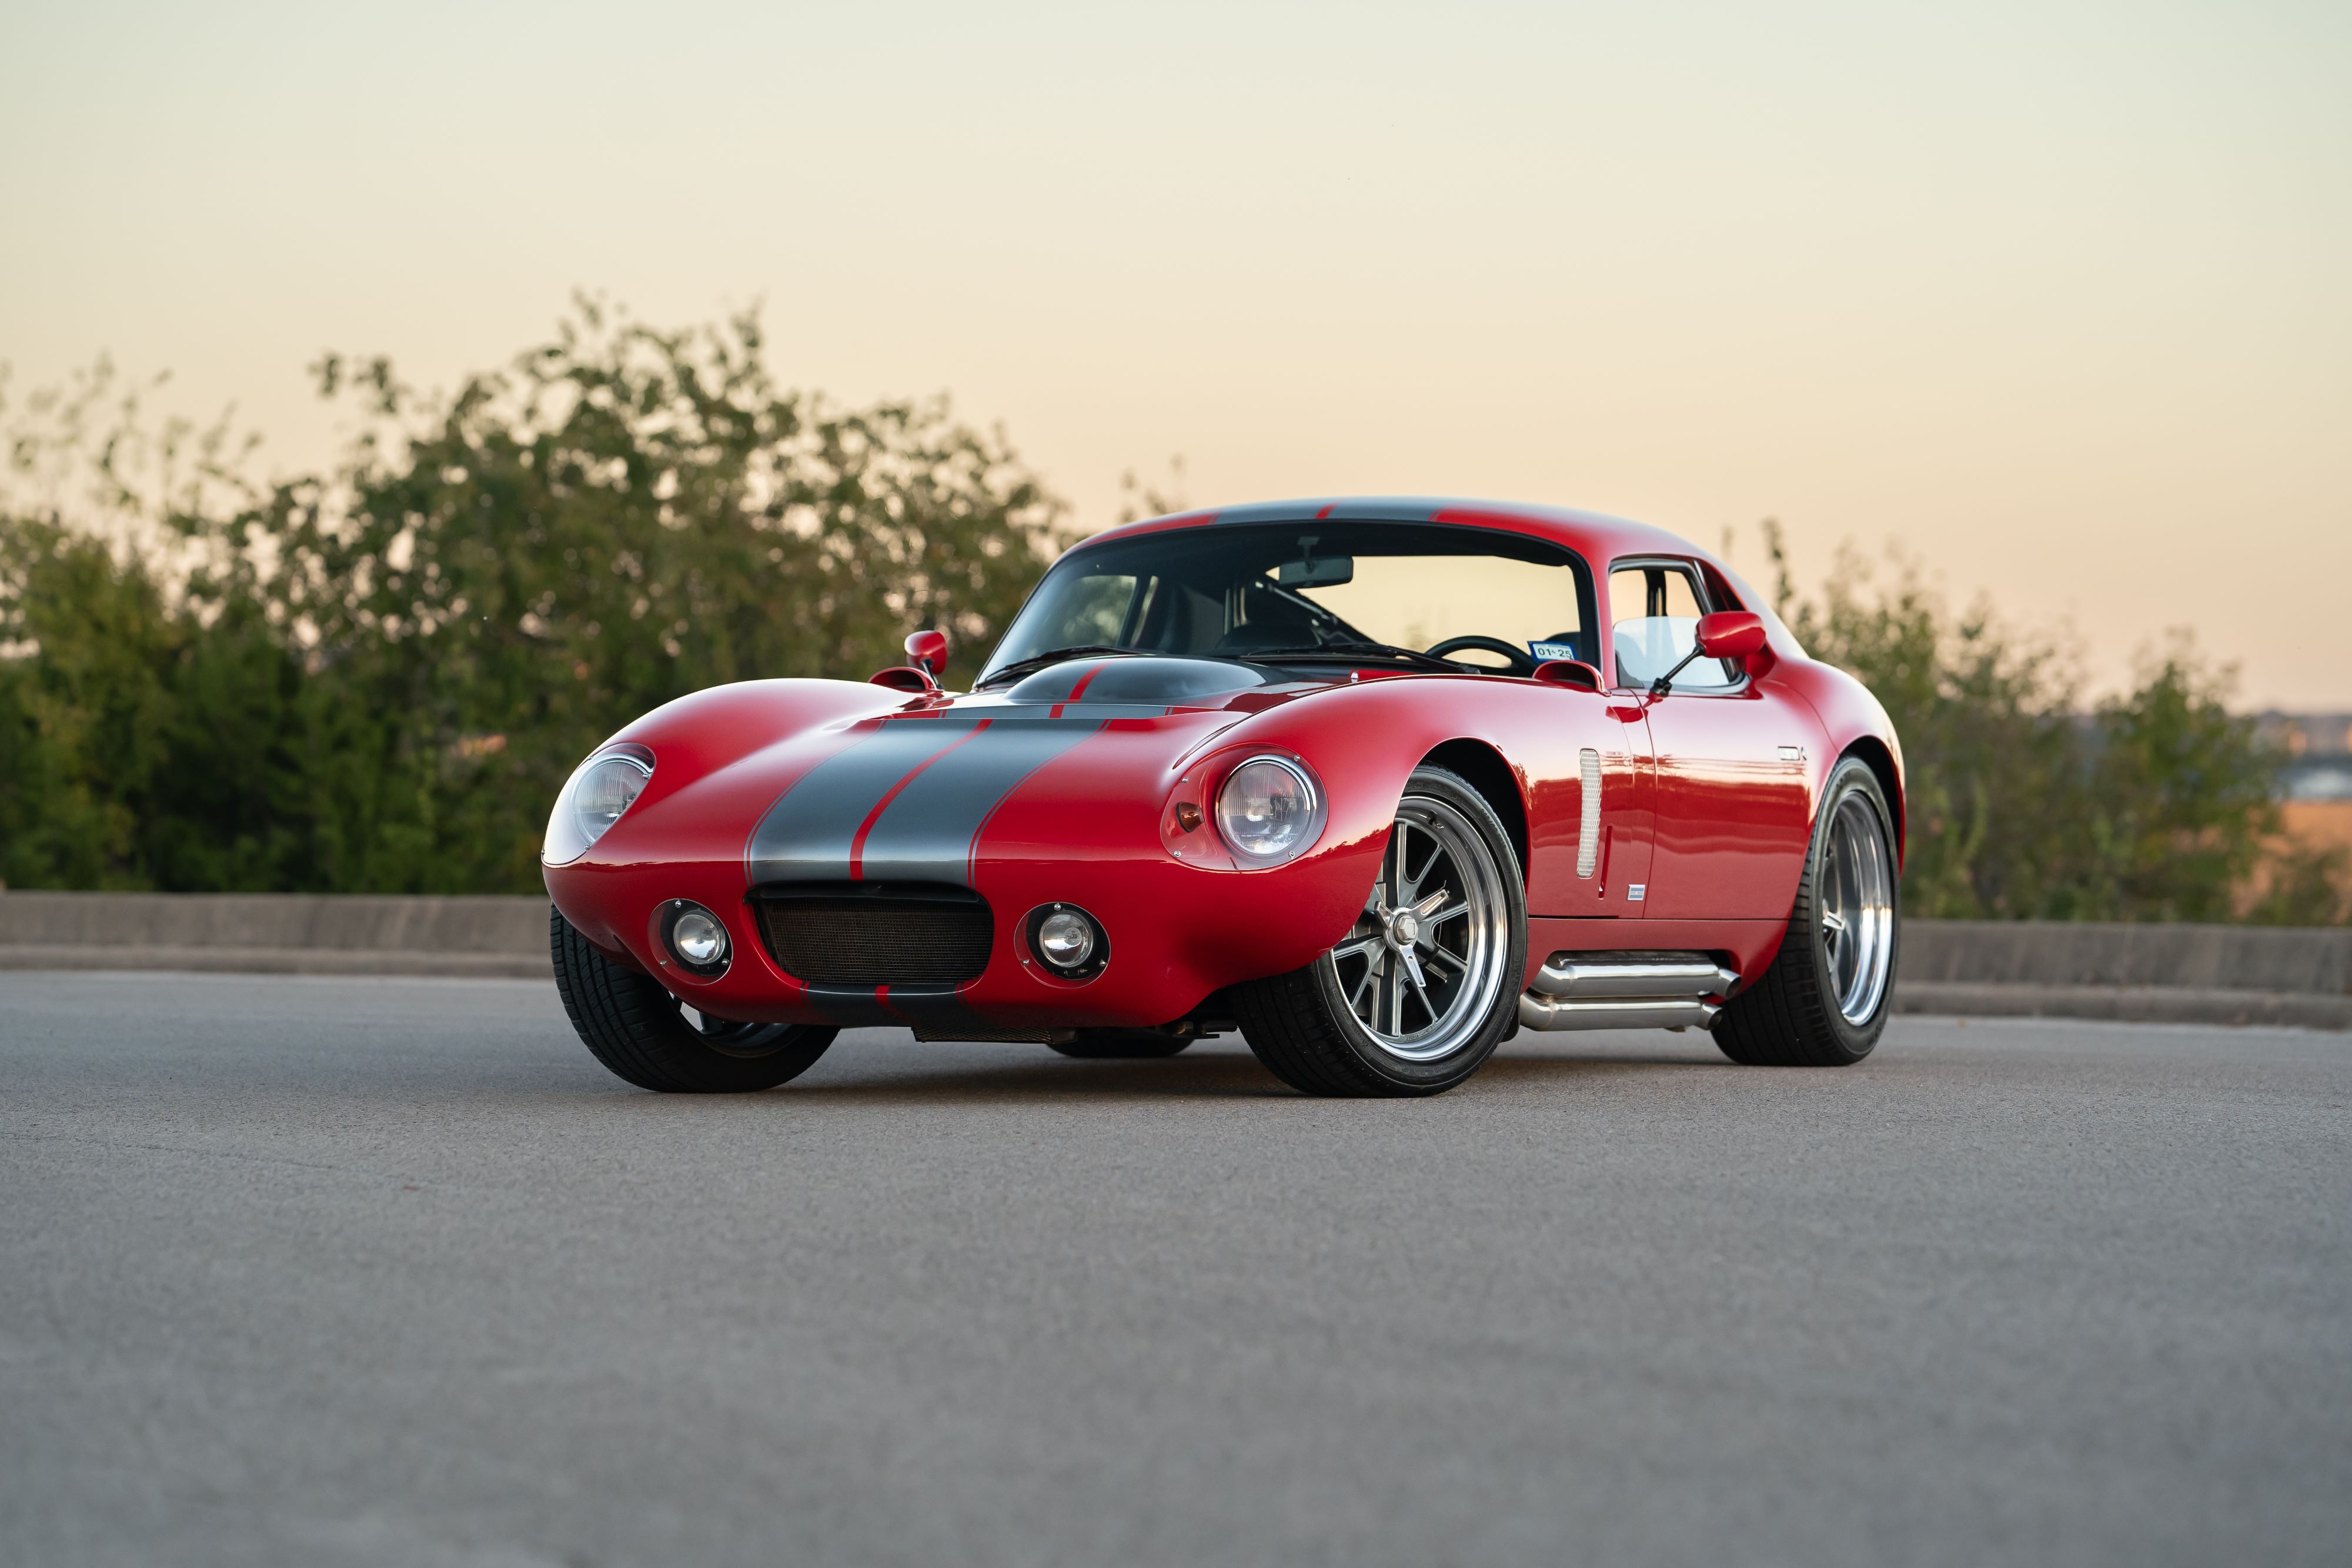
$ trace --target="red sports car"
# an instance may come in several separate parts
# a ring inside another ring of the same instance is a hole
[[[860,682],[782,678],[718,686],[673,702],[627,726],[582,763],[555,802],[544,845],[555,973],[567,1010],[593,1053],[629,1082],[667,1092],[763,1090],[803,1071],[847,1025],[905,1025],[922,1040],[1036,1041],[1077,1057],[1160,1056],[1234,1028],[1278,1078],[1315,1095],[1423,1095],[1462,1083],[1515,1030],[1701,1026],[1738,1062],[1838,1066],[1866,1056],[1882,1031],[1896,948],[1904,820],[1902,754],[1885,710],[1857,681],[1808,657],[1766,603],[1721,562],[1669,533],[1598,514],[1483,503],[1381,498],[1277,503],[1160,517],[1110,530],[1069,551],[1044,576],[968,694],[940,690],[946,640],[934,631],[908,638],[909,664]]]

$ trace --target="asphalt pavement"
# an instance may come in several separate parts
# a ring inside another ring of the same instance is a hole
[[[1230,1038],[1161,1062],[1078,1063],[1027,1045],[919,1045],[895,1030],[850,1033],[802,1081],[757,1097],[657,1097],[610,1079],[574,1040],[549,985],[520,981],[0,974],[0,1562],[11,1564],[855,1564],[2330,1563],[2352,1557],[2352,1038],[2299,1031],[1900,1018],[1869,1063],[1841,1072],[1736,1068],[1698,1035],[1521,1036],[1463,1091],[1424,1102],[1317,1103],[1286,1092]]]

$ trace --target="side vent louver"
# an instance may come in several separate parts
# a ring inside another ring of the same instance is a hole
[[[1581,806],[1577,860],[1577,875],[1584,880],[1593,877],[1597,869],[1599,853],[1601,800],[1601,772],[1600,754],[1594,748],[1583,748],[1580,754],[1581,779]]]

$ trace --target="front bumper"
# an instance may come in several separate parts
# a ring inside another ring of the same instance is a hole
[[[1137,853],[1058,858],[1016,852],[976,859],[969,884],[987,904],[993,921],[989,959],[977,977],[957,986],[815,986],[786,971],[769,949],[742,861],[606,863],[594,854],[544,872],[551,896],[565,918],[607,955],[656,977],[698,1010],[730,1019],[839,1025],[909,1025],[935,1032],[1009,1032],[1088,1027],[1150,1027],[1181,1019],[1223,986],[1297,969],[1341,939],[1361,909],[1383,846],[1375,842],[1322,846],[1297,862],[1265,871],[1218,871],[1180,863],[1156,842]],[[1055,902],[1077,904],[1097,918],[1108,936],[1110,958],[1100,973],[1080,982],[1058,977],[1028,949],[1024,930],[1029,911]],[[660,943],[659,912],[676,899],[690,899],[717,914],[728,928],[733,956],[725,974],[707,978],[687,969]]]

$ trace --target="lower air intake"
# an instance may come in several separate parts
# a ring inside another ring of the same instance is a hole
[[[982,974],[992,948],[992,915],[985,902],[966,888],[928,884],[808,884],[761,890],[758,895],[761,929],[773,958],[788,973],[812,985],[930,987],[960,984]]]

